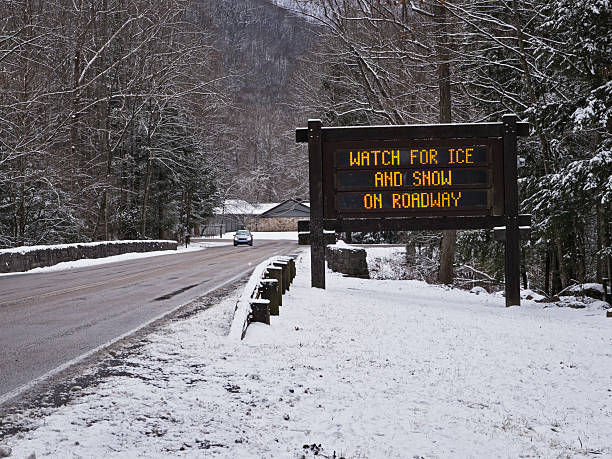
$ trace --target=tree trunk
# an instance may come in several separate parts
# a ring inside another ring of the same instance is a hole
[[[146,236],[146,227],[147,211],[149,194],[150,184],[152,172],[152,160],[150,152],[147,152],[147,164],[143,194],[143,198],[141,212],[141,225],[140,238],[145,240]]]
[[[518,56],[525,78],[525,85],[529,98],[529,102],[535,106],[537,99],[532,79],[531,70],[526,59],[525,38],[522,29],[518,7],[518,0],[513,0],[513,13],[514,23],[519,50]],[[532,115],[531,121],[538,136],[542,150],[543,159],[543,163],[545,174],[549,174],[551,171],[550,163],[551,159],[551,153],[550,144],[537,118]]]
[[[565,263],[563,257],[564,256],[562,243],[560,237],[555,237],[555,245],[557,253],[556,252],[557,257],[558,269],[561,285],[561,289],[562,289],[568,286],[569,281],[566,264]]]
[[[575,219],[574,218],[573,224],[575,241],[576,255],[577,274],[578,280],[581,284],[585,282],[586,273],[585,260],[585,251],[583,242],[582,237],[583,232],[580,231]]]
[[[25,199],[25,194],[26,190],[25,181],[25,169],[23,166],[22,171],[22,177],[20,189],[19,206],[19,223],[18,242],[17,246],[25,246],[25,232],[26,222]]]
[[[521,264],[520,268],[523,284],[523,288],[526,289],[528,288],[528,281],[526,265],[526,257],[525,250],[523,250],[522,249],[520,258],[521,260]]]
[[[562,290],[562,284],[560,276],[560,263],[558,258],[558,254],[553,245],[551,248],[551,252],[553,257],[553,262],[554,262],[553,266],[552,275],[552,285],[551,294],[555,294]]]
[[[167,227],[165,223],[167,216],[167,209],[161,199],[158,202],[159,229],[158,234],[159,239],[165,240],[169,239],[170,235]]]
[[[188,191],[186,191],[185,196],[186,201],[185,204],[186,205],[185,210],[186,216],[185,223],[185,227],[188,232],[191,233],[191,193]]]
[[[79,0],[78,10],[74,13],[78,15],[78,20],[75,31],[74,43],[73,66],[73,77],[72,86],[73,90],[72,99],[72,114],[70,124],[70,137],[71,149],[70,153],[72,158],[71,164],[73,165],[73,171],[76,164],[79,142],[79,134],[78,125],[80,116],[79,112],[81,91],[79,77],[80,79],[82,52],[83,42],[85,35],[81,29],[83,12],[83,1]],[[73,180],[75,178],[73,172]],[[77,184],[73,182],[73,186]]]
[[[441,244],[439,278],[439,282],[445,284],[452,284],[454,279],[454,272],[453,267],[456,242],[456,230],[447,230],[443,232]]]
[[[544,291],[547,296],[550,296],[551,293],[550,288],[550,262],[551,260],[550,251],[547,246],[545,256],[545,266],[544,287]]]
[[[602,278],[606,277],[603,273],[604,269],[603,264],[603,258],[600,254],[603,247],[602,242],[602,232],[601,205],[598,204],[596,210],[596,232],[597,230],[596,245],[597,253],[598,255],[596,261],[596,280],[598,283],[602,283]]]
[[[598,250],[599,254],[598,259],[598,281],[600,284],[603,277],[612,278],[612,269],[610,257],[600,254],[602,250],[610,246],[610,235],[608,230],[609,226],[608,219],[606,213],[606,208],[600,204],[597,206],[598,242]]]
[[[140,239],[146,239],[146,226],[148,202],[150,190],[151,179],[152,173],[153,155],[151,151],[152,137],[157,115],[153,111],[152,103],[149,100],[149,105],[150,117],[147,132],[146,142],[147,154],[146,152],[147,164],[145,178],[141,215],[141,230]]]
[[[436,4],[434,9],[437,21],[440,23],[440,37],[436,45],[436,49],[438,61],[439,110],[439,117],[440,123],[451,123],[451,91],[450,68],[448,45],[448,36],[446,20],[446,7],[442,4]],[[447,284],[452,284],[454,277],[454,271],[453,267],[455,254],[457,230],[445,230],[442,235],[439,273],[438,277],[440,283]]]
[[[95,225],[93,230],[92,237],[91,236],[92,241],[107,240],[107,237],[105,228],[106,224],[106,219],[107,193],[105,189],[102,194],[101,202],[99,208]],[[100,229],[102,225],[102,236]]]

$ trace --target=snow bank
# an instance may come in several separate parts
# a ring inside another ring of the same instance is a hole
[[[604,288],[602,284],[596,283],[586,283],[584,284],[579,284],[571,286],[565,289],[561,294],[563,296],[586,296],[594,298],[601,300],[604,296]]]

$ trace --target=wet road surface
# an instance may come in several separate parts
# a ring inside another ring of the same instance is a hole
[[[0,403],[13,391],[52,370],[144,324],[152,319],[216,288],[228,280],[246,274],[258,264],[271,256],[294,253],[298,247],[294,241],[270,241],[260,240],[252,247],[227,245],[211,247],[204,250],[110,263],[88,267],[45,273],[19,274],[0,277]]]

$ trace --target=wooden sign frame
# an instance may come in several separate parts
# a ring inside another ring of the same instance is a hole
[[[517,176],[517,136],[527,136],[529,132],[529,123],[518,122],[516,115],[504,115],[501,122],[491,123],[440,124],[430,125],[323,127],[320,120],[308,120],[308,128],[296,128],[296,142],[308,142],[310,191],[310,226],[312,287],[325,288],[325,248],[323,236],[324,228],[342,232],[351,231],[393,231],[412,230],[485,229],[506,226],[505,249],[505,280],[506,306],[520,305],[520,243],[519,226],[530,226],[530,215],[519,215]],[[486,184],[489,194],[487,206],[412,212],[407,218],[402,211],[381,210],[377,212],[348,211],[338,210],[338,178],[340,173],[338,164],[334,164],[334,153],[344,148],[401,147],[409,144],[420,145],[486,145],[489,149],[487,165],[479,163],[478,167],[486,167],[490,177]]]

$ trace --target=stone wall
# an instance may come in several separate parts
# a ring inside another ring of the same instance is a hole
[[[298,224],[296,223],[303,218],[291,217],[283,218],[279,217],[277,218],[248,218],[246,221],[246,228],[254,232],[261,231],[281,232],[286,231],[297,231]]]
[[[369,272],[367,264],[366,250],[357,248],[343,248],[331,246],[326,246],[326,258],[329,268],[333,271],[343,273],[350,277],[369,278]]]
[[[33,268],[51,266],[61,262],[87,259],[100,258],[134,252],[145,252],[167,250],[176,250],[178,243],[174,241],[109,241],[103,242],[57,245],[52,246],[22,247],[4,250],[0,250],[0,273],[28,271]]]

